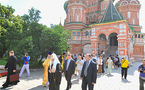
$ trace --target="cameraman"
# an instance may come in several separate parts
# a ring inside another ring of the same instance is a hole
[[[139,66],[138,71],[139,72],[140,72],[139,80],[140,84],[139,88],[140,86],[140,89],[138,90],[144,90],[144,86],[145,78],[145,59],[143,59],[142,62],[143,64]]]
[[[29,77],[30,76],[29,65],[30,56],[28,56],[28,53],[25,53],[25,56],[21,59],[24,60],[24,64],[20,72],[19,76],[20,78],[22,74],[26,67],[27,72],[27,76],[25,77]]]

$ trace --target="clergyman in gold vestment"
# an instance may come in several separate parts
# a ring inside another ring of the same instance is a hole
[[[43,65],[44,69],[43,80],[42,85],[44,86],[48,86],[49,85],[48,78],[48,68],[50,64],[52,52],[49,51],[48,53],[48,57],[47,58],[42,65]]]

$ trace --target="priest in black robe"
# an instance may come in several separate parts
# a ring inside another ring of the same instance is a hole
[[[8,73],[6,81],[2,86],[4,86],[0,89],[5,89],[6,88],[10,85],[16,85],[19,81],[10,82],[10,75],[12,75],[16,73],[17,59],[15,55],[14,57],[14,51],[10,51],[9,53],[9,57],[10,56],[8,61],[4,68],[5,71],[8,67]]]
[[[53,53],[52,56],[53,56],[50,63],[48,70],[48,79],[50,84],[49,85],[49,90],[61,90],[59,89],[60,87],[61,80],[62,74],[62,68],[60,63],[55,53]]]

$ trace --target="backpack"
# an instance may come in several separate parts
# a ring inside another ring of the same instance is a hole
[[[118,58],[115,58],[116,63],[118,60]]]

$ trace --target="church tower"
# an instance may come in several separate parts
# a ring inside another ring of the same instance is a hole
[[[64,8],[67,14],[65,21],[65,28],[68,30],[72,30],[72,26],[73,26],[73,30],[81,30],[82,28],[86,28],[86,24],[85,26],[86,22],[86,5],[85,0],[70,0],[66,1],[66,3],[64,4]]]
[[[129,25],[131,26],[129,27],[133,27],[135,32],[141,32],[141,27],[139,25],[139,13],[141,6],[139,1],[137,0],[120,0],[117,4],[116,2],[116,6],[118,10],[118,12],[122,13],[123,17],[123,18],[127,20]]]

